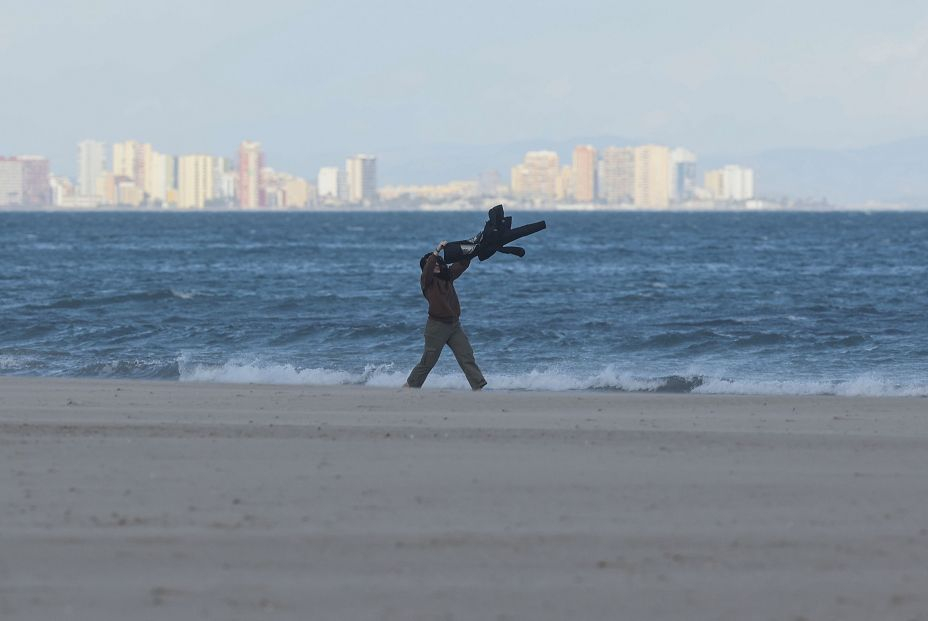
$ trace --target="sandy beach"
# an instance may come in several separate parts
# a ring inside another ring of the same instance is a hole
[[[919,398],[761,397],[611,393],[482,392],[13,378],[0,378],[0,618],[13,620],[238,619],[453,619],[928,620],[928,400]]]

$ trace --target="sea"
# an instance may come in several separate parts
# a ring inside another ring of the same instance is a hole
[[[462,323],[492,389],[539,391],[579,390],[859,396],[928,396],[928,213],[795,213],[513,212],[514,226],[545,219],[548,229],[521,240],[527,256],[498,255],[472,265],[456,283],[463,310]],[[427,305],[420,291],[418,260],[439,241],[465,239],[483,230],[484,212],[80,213],[28,213],[0,212],[0,375],[22,376],[399,387],[421,354]],[[447,349],[423,389],[467,389],[467,382]]]

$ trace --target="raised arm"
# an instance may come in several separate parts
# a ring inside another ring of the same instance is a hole
[[[437,262],[438,254],[434,253],[425,261],[420,279],[421,288],[424,290],[431,285],[434,278],[434,268]]]
[[[469,267],[470,263],[470,259],[460,261],[456,262],[449,268],[450,270],[452,280],[454,280],[461,276],[465,270]]]
[[[424,265],[420,280],[421,287],[423,290],[432,284],[434,277],[434,268],[437,262],[440,252],[447,243],[448,242],[443,240],[438,245],[431,255],[427,259]]]

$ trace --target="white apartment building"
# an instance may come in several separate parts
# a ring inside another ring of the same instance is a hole
[[[377,200],[376,156],[360,154],[346,160],[346,179],[348,190],[348,200],[353,203],[361,203]]]
[[[98,180],[106,171],[105,145],[101,142],[92,140],[85,140],[78,143],[78,177],[77,194],[81,196],[97,196],[97,191]]]
[[[752,169],[736,165],[727,165],[722,168],[709,171],[705,174],[705,188],[715,199],[724,200],[742,201],[754,198],[754,173]]]
[[[337,167],[321,167],[317,177],[317,188],[319,199],[332,201],[345,200],[347,197],[347,189],[345,181],[345,173]]]

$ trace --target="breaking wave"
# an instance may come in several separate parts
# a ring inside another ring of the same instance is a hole
[[[582,374],[550,369],[511,374],[487,374],[488,390],[556,391],[598,390],[628,392],[764,395],[909,396],[928,396],[928,383],[894,381],[886,378],[869,375],[841,381],[807,381],[795,380],[783,381],[721,378],[698,375],[673,375],[658,377],[643,377],[608,366],[596,373]],[[190,362],[182,356],[178,361],[179,380],[186,382],[281,384],[316,386],[333,385],[361,385],[377,387],[401,387],[405,381],[407,370],[397,369],[392,363],[366,365],[363,370],[355,372],[321,367],[301,368],[291,364],[239,359],[216,365]],[[425,389],[469,389],[462,373],[433,373],[427,379]]]

